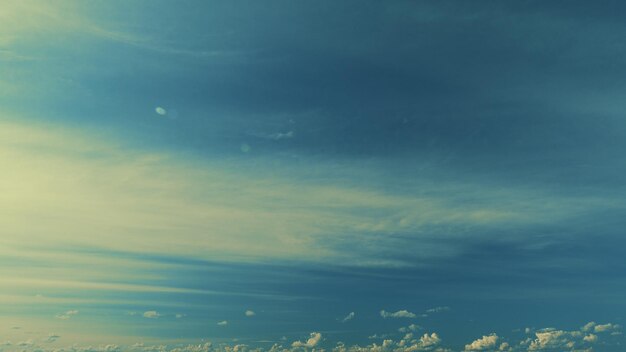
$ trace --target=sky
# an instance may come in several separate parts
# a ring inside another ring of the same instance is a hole
[[[0,7],[0,352],[208,352],[623,351],[626,298],[626,181],[626,82],[624,3],[568,1],[300,1],[164,1],[160,0],[56,1],[5,0]]]

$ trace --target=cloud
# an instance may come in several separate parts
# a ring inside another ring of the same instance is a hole
[[[354,312],[350,312],[349,314],[344,317],[341,321],[344,323],[349,321],[353,319],[354,319],[355,315],[355,313]]]
[[[496,346],[499,338],[495,333],[490,335],[486,335],[481,338],[476,340],[469,344],[465,345],[465,351],[484,351],[494,349]]]
[[[603,324],[595,325],[594,330],[594,332],[598,333],[603,332],[615,330],[620,328],[620,325],[613,324],[609,323],[605,324]]]
[[[587,342],[594,343],[598,340],[598,336],[594,334],[591,334],[584,336],[583,340]]]
[[[162,116],[167,115],[168,112],[167,111],[165,108],[159,106],[155,108],[155,111],[157,114]]]
[[[400,310],[393,313],[385,311],[386,310],[381,310],[380,312],[380,316],[386,319],[387,318],[415,318],[417,314],[408,311],[406,310]]]
[[[621,329],[621,325],[609,323],[605,324],[598,324],[592,321],[584,325],[581,329],[581,331],[586,332],[591,332],[600,333],[615,330]]]
[[[535,332],[536,339],[531,341],[528,347],[528,351],[535,351],[549,349],[572,349],[575,345],[575,341],[571,338],[576,335],[571,332],[560,330],[549,330],[545,331]]]
[[[439,306],[437,307],[431,308],[426,310],[426,313],[433,313],[446,312],[451,310],[451,308],[447,306]]]
[[[219,322],[216,324],[219,326],[224,326],[228,325],[228,321],[224,320]]]
[[[257,314],[254,311],[250,310],[246,310],[245,312],[245,316],[250,317],[254,316]]]
[[[147,311],[143,313],[143,316],[144,318],[155,319],[159,318],[161,316],[157,311],[151,310],[152,311]]]
[[[588,331],[592,331],[594,327],[597,324],[594,322],[590,322],[586,324],[581,328],[581,330],[586,332]]]
[[[279,132],[271,133],[260,133],[256,132],[252,133],[247,133],[250,135],[255,137],[277,141],[285,139],[289,139],[294,138],[295,134],[294,135],[294,131],[290,131],[283,133]]]
[[[441,339],[436,332],[429,335],[427,333],[423,335],[422,335],[419,340],[418,346],[423,349],[428,348],[430,348],[440,344],[441,343]]]
[[[315,347],[319,344],[322,339],[322,337],[321,333],[315,332],[311,332],[309,338],[306,342],[296,341],[292,343],[292,347],[304,347],[311,348]]]
[[[467,231],[452,231],[448,229],[494,228],[524,226],[560,220],[572,211],[581,211],[579,205],[594,206],[591,200],[558,199],[526,190],[492,188],[482,185],[457,183],[434,186],[420,179],[412,180],[411,189],[428,188],[426,195],[387,192],[382,188],[356,181],[355,175],[373,172],[367,168],[350,164],[339,170],[332,164],[319,163],[315,168],[324,176],[322,181],[311,181],[304,169],[258,167],[253,174],[237,160],[203,160],[171,153],[160,153],[130,148],[117,140],[99,138],[84,131],[18,122],[1,122],[0,127],[0,164],[13,171],[5,176],[12,187],[3,192],[3,204],[12,215],[3,225],[8,235],[3,240],[19,243],[19,237],[26,233],[44,246],[62,242],[75,243],[79,246],[126,250],[139,247],[143,252],[164,253],[198,258],[227,259],[235,255],[253,261],[260,258],[297,259],[330,263],[340,260],[348,260],[355,265],[382,266],[412,264],[402,254],[409,249],[415,251],[412,256],[422,259],[455,255],[454,241],[437,241],[438,245],[414,247],[414,243],[427,233],[433,236],[465,236]],[[333,245],[337,233],[342,233],[341,242],[353,245],[354,250],[347,252]],[[407,234],[390,242],[385,236],[370,237],[377,243],[362,240],[372,234]],[[389,254],[382,258],[371,255],[378,244],[389,249]],[[38,204],[37,211],[48,214],[37,222],[29,221],[38,214],[30,204]],[[459,197],[476,199],[475,203],[458,202]],[[269,198],[274,200],[261,209],[257,205]],[[175,238],[169,235],[174,229],[178,234]],[[88,231],[92,236],[83,236]]]
[[[69,310],[64,313],[60,314],[59,314],[55,317],[62,320],[67,320],[71,318],[71,317],[76,315],[80,312],[77,310]]]
[[[422,327],[418,325],[414,324],[411,324],[411,325],[404,327],[399,328],[398,331],[404,333],[410,332],[414,332],[419,330],[423,328]]]
[[[176,319],[180,319],[186,316],[185,314],[177,313],[175,316]]]

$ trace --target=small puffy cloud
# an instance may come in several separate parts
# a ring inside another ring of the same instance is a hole
[[[311,332],[310,335],[309,339],[305,342],[300,341],[296,341],[292,343],[292,347],[303,347],[312,348],[317,346],[320,342],[322,338],[322,337],[321,333],[315,332]]]
[[[418,325],[414,324],[411,324],[411,325],[404,327],[399,328],[398,331],[403,333],[412,332],[410,331],[414,332],[419,330],[423,328],[422,327]]]
[[[598,336],[594,334],[589,334],[585,336],[584,337],[583,339],[585,342],[594,343],[598,340]]]
[[[179,313],[175,315],[175,317],[176,319],[180,319],[186,316],[185,314],[181,314]]]
[[[435,346],[441,343],[441,339],[440,338],[436,333],[431,333],[433,334],[429,335],[426,333],[420,339],[418,345],[420,347],[423,349],[427,349]]]
[[[159,115],[163,116],[167,115],[167,110],[164,108],[159,106],[155,108],[155,112]]]
[[[535,333],[536,339],[531,342],[528,348],[529,351],[533,351],[551,349],[570,349],[574,347],[575,343],[572,339],[571,333],[566,331],[558,330],[551,330],[546,330]]]
[[[153,311],[147,311],[143,313],[143,317],[151,319],[156,319],[160,317],[161,316],[157,311],[151,310]]]
[[[481,338],[476,340],[469,344],[465,345],[465,351],[482,351],[491,350],[495,348],[497,344],[499,337],[495,334],[489,334],[491,335],[486,335]]]
[[[245,316],[250,317],[254,316],[257,314],[254,311],[250,310],[246,310],[245,312]]]
[[[77,310],[69,310],[64,313],[60,314],[57,315],[56,318],[64,320],[70,319],[73,316],[77,315],[80,312]]]
[[[216,324],[219,326],[224,326],[228,325],[228,321],[224,320],[219,322]]]
[[[354,319],[355,315],[355,313],[354,312],[350,312],[347,316],[344,317],[341,321],[344,323],[353,319]]]
[[[385,311],[386,310],[381,310],[380,313],[381,317],[386,318],[384,319],[391,318],[415,318],[417,314],[408,311],[406,310],[400,310],[393,313]]]
[[[597,324],[594,322],[590,322],[586,324],[581,328],[581,330],[586,332],[588,331],[592,331],[594,327]]]
[[[609,323],[607,324],[601,324],[595,325],[594,330],[594,332],[598,333],[603,332],[615,330],[619,329],[619,327],[621,326]]]

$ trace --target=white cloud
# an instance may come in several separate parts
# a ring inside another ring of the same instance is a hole
[[[69,319],[73,316],[77,315],[80,312],[77,310],[69,310],[64,313],[60,314],[57,315],[56,318],[64,320],[68,320]]]
[[[408,311],[406,310],[400,310],[392,313],[384,310],[380,310],[380,316],[386,319],[387,318],[415,318],[417,314]]]
[[[177,319],[180,319],[186,316],[187,315],[179,313],[175,315],[176,320]]]
[[[147,311],[143,313],[143,317],[151,319],[156,319],[160,317],[161,316],[157,311],[151,310],[152,311]]]
[[[583,340],[590,343],[594,343],[598,340],[598,336],[594,334],[589,334],[585,336],[584,336]]]
[[[312,348],[317,346],[320,342],[322,338],[322,337],[321,333],[315,332],[311,332],[310,335],[309,339],[305,342],[300,341],[296,341],[292,343],[292,347],[305,347]]]
[[[433,333],[429,335],[427,333],[420,337],[418,346],[422,348],[428,348],[433,347],[441,343],[441,338],[435,333]]]
[[[355,315],[355,312],[350,312],[349,314],[344,317],[341,321],[345,323],[346,322],[350,321],[350,320],[354,319]]]
[[[601,324],[595,325],[594,330],[596,333],[609,331],[619,329],[620,327],[621,326],[614,324],[609,323],[605,324]]]
[[[410,331],[414,332],[419,330],[423,328],[422,327],[418,325],[414,324],[411,324],[411,325],[404,327],[399,328],[398,331],[404,333],[410,332]]]
[[[581,330],[586,332],[588,331],[592,331],[594,327],[597,324],[594,322],[590,322],[586,324],[581,328]]]
[[[254,311],[250,310],[246,310],[245,312],[245,316],[250,317],[254,316],[257,314]]]
[[[77,352],[114,352],[125,351],[148,352],[235,352],[235,348],[239,352],[251,351],[258,352],[300,352],[304,349],[313,349],[318,350],[323,340],[321,332],[313,332],[303,341],[296,341],[291,344],[283,345],[287,339],[283,338],[271,348],[237,343],[235,338],[231,343],[222,343],[214,345],[206,341],[200,344],[190,345],[182,345],[178,343],[170,345],[161,345],[135,344],[131,346],[121,346],[114,344],[108,344],[93,346],[87,346],[73,345],[67,349],[61,346],[38,344],[32,340],[22,341],[15,349],[5,348],[5,352],[57,352],[63,350]],[[617,341],[613,340],[607,335],[584,333],[580,330],[568,331],[549,328],[537,330],[534,339],[530,338],[519,341],[502,342],[504,339],[494,334],[484,336],[466,345],[464,351],[470,352],[487,351],[495,352],[550,351],[563,351],[577,352],[588,351],[592,348],[591,344],[604,347],[617,346]],[[348,346],[340,342],[327,350],[334,352],[451,352],[452,350],[443,345],[443,341],[437,333],[428,333],[416,338],[410,331],[399,340],[388,336],[382,342],[363,345],[356,344]],[[607,339],[602,341],[602,335]],[[49,336],[57,336],[55,333]],[[269,340],[261,340],[263,343]]]
[[[547,331],[541,331],[535,333],[536,339],[531,342],[528,348],[529,351],[534,351],[548,349],[570,349],[574,347],[575,343],[572,339],[571,333],[561,330],[549,330]]]
[[[493,349],[496,347],[499,338],[495,333],[490,335],[486,335],[481,338],[476,340],[469,344],[465,345],[465,351],[483,351]]]
[[[219,322],[216,324],[219,326],[224,326],[228,325],[228,321],[224,320]]]
[[[164,108],[159,106],[155,108],[155,111],[157,114],[162,116],[167,115],[167,110]]]
[[[450,311],[451,309],[450,307],[446,306],[441,306],[432,308],[426,310],[426,313],[436,313]]]

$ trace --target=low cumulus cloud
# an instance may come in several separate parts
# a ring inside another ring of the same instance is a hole
[[[300,341],[296,341],[292,343],[292,347],[304,347],[311,348],[315,347],[319,344],[322,339],[322,334],[318,332],[312,332],[310,335],[309,339],[308,339],[304,342]]]
[[[465,345],[465,351],[486,351],[495,349],[498,342],[499,337],[495,334],[489,334],[491,335],[481,336],[483,337],[474,341],[469,344]]]
[[[224,320],[219,322],[216,324],[219,326],[224,326],[228,325],[228,321]]]
[[[534,333],[535,339],[530,338],[524,341],[520,342],[520,346],[526,346],[529,351],[559,350],[564,351],[591,350],[592,346],[599,342],[602,334],[612,336],[615,332],[620,333],[621,326],[616,324],[609,323],[603,324],[597,324],[594,322],[589,322],[578,330],[569,331],[552,328],[540,329]]]
[[[416,314],[406,310],[401,310],[391,313],[393,312],[388,312],[384,310],[380,310],[380,316],[386,319],[389,318],[415,318]]]
[[[560,330],[555,328],[533,329],[530,336],[517,340],[508,340],[494,333],[482,336],[466,343],[461,351],[468,352],[535,352],[575,352],[603,350],[609,346],[618,346],[619,337],[613,336],[613,332],[620,332],[621,326],[612,323],[598,324],[592,322],[576,330]],[[270,347],[248,345],[234,342],[230,344],[226,343],[213,344],[207,341],[201,344],[189,345],[174,344],[170,345],[146,345],[141,343],[130,346],[120,346],[116,344],[107,344],[95,346],[86,346],[72,345],[68,349],[35,341],[49,342],[61,337],[55,334],[49,334],[47,339],[22,341],[14,345],[4,344],[3,352],[57,352],[61,350],[76,352],[117,352],[124,351],[147,352],[244,352],[248,351],[265,352],[300,352],[304,349],[320,349],[321,342],[325,340],[320,332],[312,332],[307,339],[295,341],[290,344],[285,344],[288,338],[284,337]],[[414,331],[422,328],[412,324],[404,328],[406,332],[399,340],[392,337],[397,334],[385,335],[377,335],[382,341],[363,345],[355,344],[349,346],[337,341],[334,346],[329,346],[328,351],[341,352],[459,352],[458,348],[451,349],[437,332],[430,332],[415,336]],[[228,325],[227,321],[220,321],[218,325]],[[594,332],[598,325],[601,332]]]
[[[158,311],[150,310],[152,311],[147,311],[143,313],[143,316],[144,318],[155,319],[159,318],[162,315],[157,312]]]
[[[250,317],[254,316],[257,314],[252,310],[246,310],[245,312],[245,316]]]

